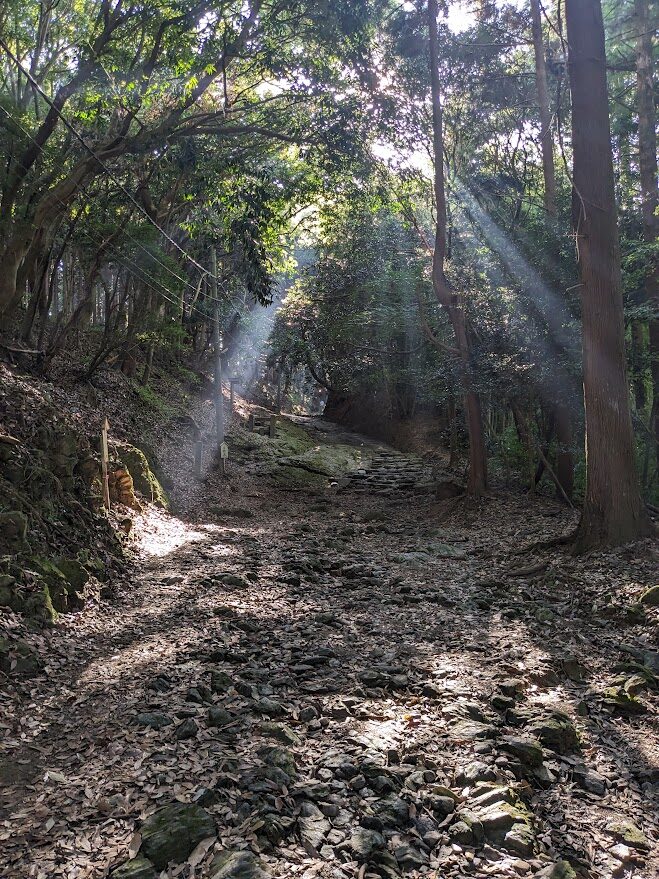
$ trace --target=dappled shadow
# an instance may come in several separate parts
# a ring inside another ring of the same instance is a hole
[[[78,813],[82,826],[92,828],[104,821],[103,841],[88,834],[99,872],[114,852],[125,853],[136,820],[158,802],[174,797],[188,799],[215,777],[222,760],[239,759],[246,768],[262,765],[257,749],[267,740],[259,724],[271,714],[296,728],[304,743],[292,746],[303,778],[314,778],[330,750],[355,751],[390,763],[393,759],[432,769],[440,783],[455,786],[456,774],[477,757],[490,762],[502,782],[514,782],[514,773],[493,763],[498,752],[476,754],[478,743],[451,732],[456,723],[479,712],[496,728],[495,741],[505,732],[504,718],[489,701],[501,680],[519,677],[525,690],[517,705],[539,711],[562,707],[575,717],[586,747],[584,758],[592,768],[619,757],[618,738],[627,727],[597,710],[578,718],[575,710],[587,691],[561,676],[566,651],[586,651],[596,676],[618,658],[609,639],[599,639],[579,590],[573,603],[564,575],[570,559],[556,550],[539,551],[524,563],[547,561],[554,580],[508,575],[523,564],[512,555],[545,522],[548,534],[559,533],[568,524],[562,513],[543,518],[548,505],[540,499],[490,502],[467,527],[457,510],[437,528],[438,508],[426,499],[327,496],[319,506],[297,495],[266,520],[229,529],[194,527],[194,536],[147,560],[148,567],[121,593],[116,605],[89,610],[53,632],[54,655],[70,659],[49,669],[49,677],[30,684],[42,702],[30,706],[31,721],[5,750],[15,759],[39,761],[39,780],[10,786],[14,851],[29,842],[31,854],[23,853],[16,875],[24,875],[37,857],[70,858],[77,844],[68,827],[59,827],[56,837],[44,830],[43,808],[68,815],[70,791],[92,791]],[[594,855],[573,845],[574,834],[563,831],[565,816],[587,805],[602,825],[616,802],[617,785],[601,803],[577,798],[566,781],[532,792],[533,811],[543,818],[557,852],[584,863]],[[206,706],[185,700],[188,687],[209,686],[212,669],[225,671],[239,687],[208,697],[236,714],[237,722],[227,734],[206,726]],[[134,724],[137,713],[162,711],[175,722],[159,730],[147,730]],[[178,741],[177,731],[185,709],[194,715],[199,730],[194,738]],[[638,772],[650,771],[644,751],[627,741],[624,751]],[[356,826],[365,811],[356,791],[346,791]],[[642,564],[629,561],[618,574],[642,582]],[[541,622],[535,611],[553,606],[555,619]],[[67,782],[42,781],[47,769],[62,774]],[[302,709],[311,707],[319,720],[299,721]],[[541,671],[561,675],[541,683]],[[283,715],[265,702],[280,703]]]

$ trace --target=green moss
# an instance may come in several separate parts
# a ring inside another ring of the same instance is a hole
[[[299,491],[318,491],[323,489],[327,483],[327,478],[319,474],[310,472],[293,466],[279,466],[271,472],[271,477],[276,487],[286,490]]]
[[[614,820],[607,825],[607,830],[628,845],[639,849],[646,850],[650,848],[650,843],[642,830],[631,821],[623,819],[621,820]]]
[[[659,585],[655,585],[646,590],[641,597],[640,602],[645,605],[653,607],[659,606]]]
[[[65,567],[69,567],[72,575],[71,581],[57,563],[46,558],[34,557],[26,564],[30,569],[38,573],[44,582],[50,601],[51,606],[58,612],[66,612],[81,606],[83,600],[80,592],[88,578],[87,572],[74,560],[61,560]]]
[[[112,446],[112,452],[128,470],[133,480],[134,488],[148,500],[166,509],[170,506],[167,496],[161,484],[153,472],[146,456],[140,448],[124,442],[114,442]]]
[[[41,582],[36,590],[29,593],[26,597],[23,606],[23,613],[28,617],[46,623],[51,623],[56,621],[58,614],[54,607],[52,602],[49,588],[46,583]]]
[[[210,815],[201,807],[177,802],[161,809],[146,820],[142,828],[142,853],[159,870],[163,870],[171,860],[181,864],[200,841],[214,835],[216,831],[215,824]]]
[[[150,387],[145,387],[139,384],[133,383],[133,390],[140,400],[147,406],[162,415],[171,416],[174,412],[174,408]]]
[[[364,454],[357,448],[351,446],[338,444],[336,445],[325,445],[315,446],[296,456],[289,458],[287,463],[309,470],[331,478],[337,478],[364,465]]]
[[[56,564],[58,569],[62,573],[72,589],[77,592],[81,592],[89,580],[89,573],[82,563],[77,559],[62,558],[57,559]]]

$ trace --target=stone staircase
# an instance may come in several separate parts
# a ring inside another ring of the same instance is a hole
[[[369,467],[354,471],[347,475],[343,490],[365,493],[385,495],[400,491],[418,494],[431,493],[435,488],[436,484],[430,467],[417,456],[388,449],[374,451]]]

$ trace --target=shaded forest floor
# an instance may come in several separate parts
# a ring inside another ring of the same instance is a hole
[[[178,518],[148,505],[133,521],[135,561],[113,600],[92,604],[41,632],[24,632],[17,617],[9,624],[43,650],[45,673],[30,680],[2,680],[0,833],[3,877],[100,877],[137,854],[132,866],[116,875],[157,876],[172,852],[178,861],[163,876],[263,877],[530,876],[564,858],[580,876],[656,876],[659,754],[656,723],[657,609],[639,609],[638,598],[656,576],[657,550],[649,543],[575,560],[564,546],[535,547],[572,529],[575,515],[549,500],[504,493],[474,506],[458,500],[439,503],[404,478],[405,468],[418,472],[419,461],[356,437],[367,475],[374,458],[387,463],[375,485],[326,479],[302,486],[264,478],[263,447],[244,444],[240,463],[231,462],[228,482],[212,469],[203,483],[191,479],[189,438],[182,432],[165,438],[157,453],[170,478]],[[183,831],[170,811],[162,812],[156,834],[148,817],[174,801],[195,804]],[[337,441],[337,435],[306,423],[318,448]],[[198,406],[201,421],[212,418],[209,406]],[[159,866],[155,873],[141,857],[145,853]]]

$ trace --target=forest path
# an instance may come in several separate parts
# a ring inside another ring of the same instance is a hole
[[[612,713],[603,702],[626,643],[636,643],[643,669],[658,662],[645,629],[627,619],[627,604],[614,605],[614,625],[591,613],[606,583],[616,582],[623,598],[651,581],[654,564],[646,552],[609,554],[587,563],[556,550],[524,550],[537,539],[559,535],[573,522],[570,514],[543,498],[502,498],[456,512],[443,525],[434,499],[395,485],[384,493],[329,490],[312,496],[258,486],[259,517],[220,524],[198,517],[195,524],[149,509],[136,525],[142,545],[141,563],[115,599],[63,620],[42,637],[48,649],[47,674],[18,686],[5,702],[2,776],[6,799],[0,817],[3,877],[100,877],[141,848],[158,866],[156,873],[139,858],[121,875],[150,879],[173,857],[178,864],[162,875],[251,879],[275,877],[530,876],[565,856],[585,876],[654,876],[658,860],[648,851],[656,834],[656,736],[649,712],[631,720]],[[156,834],[147,816],[176,800],[195,804],[182,816],[165,811]],[[651,710],[653,697],[637,679],[635,686]]]

